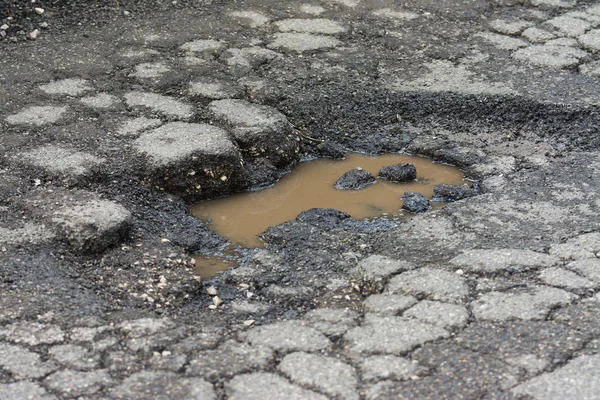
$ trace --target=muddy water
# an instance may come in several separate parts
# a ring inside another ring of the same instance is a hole
[[[230,240],[232,244],[247,247],[261,247],[262,243],[257,236],[267,228],[295,218],[300,212],[312,208],[333,208],[346,212],[357,220],[379,216],[396,216],[402,214],[401,208],[402,202],[400,198],[405,191],[414,191],[419,192],[430,198],[433,193],[433,187],[439,183],[454,184],[463,184],[463,173],[457,168],[432,162],[428,159],[404,155],[390,154],[375,157],[348,153],[344,160],[319,159],[299,164],[292,171],[272,187],[258,191],[241,193],[224,198],[202,202],[193,208],[193,214],[204,220],[209,220],[211,229]],[[354,168],[361,167],[376,176],[382,166],[398,163],[411,163],[417,168],[417,181],[408,183],[392,183],[379,178],[377,183],[360,190],[339,190],[334,188],[334,184],[341,175]],[[202,270],[207,263],[214,263],[214,260],[207,261],[197,258],[197,266]]]

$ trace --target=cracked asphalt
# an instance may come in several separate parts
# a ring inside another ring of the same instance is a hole
[[[570,0],[412,0],[406,1],[324,0],[286,4],[269,0],[222,1],[208,3],[184,2],[175,6],[111,8],[113,14],[87,14],[80,26],[43,2],[46,12],[30,11],[28,20],[2,19],[0,56],[0,399],[506,399],[600,399],[600,2]],[[208,281],[200,278],[191,255],[221,251],[228,241],[189,213],[193,203],[271,184],[305,158],[338,156],[345,150],[376,154],[402,151],[459,166],[482,192],[404,221],[356,221],[337,210],[313,209],[263,232],[264,249],[240,249],[239,265]],[[46,21],[34,40],[20,39],[32,28]]]

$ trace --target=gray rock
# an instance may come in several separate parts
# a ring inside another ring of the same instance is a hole
[[[108,109],[113,108],[118,105],[120,105],[120,101],[118,97],[107,93],[100,93],[93,96],[88,96],[80,99],[81,103],[91,108],[100,109]]]
[[[403,203],[402,208],[407,210],[412,213],[421,213],[427,211],[430,207],[430,203],[428,199],[420,193],[414,192],[404,192],[402,199]]]
[[[353,328],[344,335],[344,340],[350,351],[361,353],[374,354],[381,353],[400,354],[408,352],[417,346],[430,341],[449,337],[449,332],[436,326],[406,318],[390,316],[383,316],[370,314],[365,317],[364,325],[359,327]]]
[[[156,185],[170,191],[180,193],[191,199],[195,199],[217,194],[229,192],[245,184],[241,156],[237,148],[223,129],[207,124],[196,124],[180,122],[173,122],[143,133],[134,143],[135,149],[151,158],[146,168],[146,177]]]
[[[43,377],[56,368],[51,364],[42,362],[39,354],[27,350],[21,347],[2,343],[0,343],[0,367],[8,371],[17,379],[33,379]]]
[[[269,347],[280,352],[303,351],[316,351],[330,348],[332,344],[329,339],[317,330],[308,326],[300,321],[291,320],[289,321],[279,322],[269,325],[257,327],[240,334],[240,337],[254,345],[261,345]]]
[[[488,42],[494,45],[498,48],[502,50],[515,50],[526,46],[529,44],[527,42],[521,39],[503,35],[489,32],[483,32],[476,35],[484,39]]]
[[[243,89],[239,86],[229,83],[221,81],[205,80],[195,81],[190,83],[189,94],[204,98],[213,100],[242,97],[244,93]]]
[[[600,61],[594,61],[589,63],[580,65],[579,67],[579,71],[582,75],[600,77]]]
[[[469,317],[469,312],[464,306],[460,305],[423,300],[410,308],[402,314],[405,317],[414,318],[421,321],[447,329],[463,328],[467,324]]]
[[[280,54],[274,51],[260,47],[252,46],[254,47],[238,48],[233,48],[229,49],[222,54],[220,58],[223,60],[231,67],[242,72],[257,68],[274,60],[280,56]]]
[[[522,32],[527,28],[531,27],[533,24],[532,22],[523,20],[518,20],[510,22],[503,20],[497,19],[490,22],[490,28],[499,33],[507,35],[518,35]]]
[[[187,42],[180,46],[180,49],[192,53],[197,53],[214,52],[225,48],[225,43],[221,41],[217,40],[209,39],[200,39],[195,41]]]
[[[78,78],[68,78],[64,79],[55,81],[39,86],[40,89],[44,92],[51,95],[59,95],[78,96],[83,94],[89,91],[93,90],[88,81]]]
[[[547,41],[546,44],[548,46],[560,46],[575,47],[579,47],[578,41],[572,38],[566,38],[562,37],[564,38],[558,38]]]
[[[487,293],[471,303],[472,311],[477,320],[491,320],[504,321],[513,319],[530,320],[541,320],[545,318],[553,307],[563,305],[567,305],[579,297],[561,289],[542,286],[532,286],[522,290],[514,290],[510,292],[493,292]]]
[[[417,299],[412,296],[408,296],[388,294],[373,294],[366,298],[363,303],[363,307],[365,312],[381,314],[397,315],[417,303]]]
[[[245,26],[252,28],[256,28],[264,25],[268,23],[271,19],[265,15],[261,13],[254,11],[234,11],[229,13],[229,15],[237,19]]]
[[[578,65],[581,59],[587,56],[586,52],[582,50],[574,48],[561,46],[539,45],[535,45],[517,50],[513,53],[513,57],[518,60],[530,63],[530,64],[541,67],[560,68],[569,68]]]
[[[396,276],[391,279],[386,288],[386,293],[397,293],[416,296],[419,297],[423,296],[431,300],[459,302],[467,298],[469,291],[466,279],[454,273],[442,270],[429,268],[422,268],[415,270],[406,272]]]
[[[361,189],[376,182],[376,178],[368,171],[361,168],[355,168],[343,174],[335,183],[335,188],[341,190],[356,190]]]
[[[126,103],[130,107],[144,107],[149,109],[156,113],[163,115],[166,117],[174,119],[187,120],[191,119],[195,113],[194,107],[173,98],[159,94],[147,92],[133,91],[124,95]]]
[[[324,396],[292,384],[285,379],[275,374],[269,373],[251,373],[253,374],[240,375],[236,376],[229,382],[225,384],[225,389],[229,400],[278,400],[282,399],[291,400],[324,400],[328,399]]]
[[[143,63],[136,66],[132,76],[141,79],[148,79],[159,78],[171,70],[167,65],[161,62],[154,62],[150,63]]]
[[[600,29],[595,29],[590,31],[585,34],[578,37],[578,41],[580,42],[583,47],[591,51],[596,51],[594,52],[600,51]]]
[[[275,39],[267,46],[271,48],[280,48],[301,53],[303,52],[319,50],[337,47],[342,44],[338,39],[327,36],[308,33],[297,33],[288,32],[284,33],[279,33],[275,35]]]
[[[585,20],[568,16],[558,16],[549,20],[544,24],[554,28],[560,33],[570,37],[577,37],[584,34],[586,31],[592,27],[591,23]]]
[[[449,202],[456,201],[475,196],[481,193],[480,189],[478,185],[470,186],[468,184],[458,185],[439,184],[434,187],[433,201],[444,201]]]
[[[549,268],[541,271],[539,276],[543,283],[552,286],[560,287],[569,290],[593,289],[599,285],[575,273],[562,268],[555,267],[553,268]]]
[[[415,268],[408,263],[400,260],[396,260],[382,255],[372,255],[362,260],[358,264],[350,273],[352,279],[359,287],[363,293],[374,293],[382,291],[389,277],[405,271]]]
[[[274,108],[250,103],[243,100],[228,99],[214,101],[209,104],[208,108],[214,118],[228,127],[243,151],[251,157],[265,157],[273,164],[277,166],[285,166],[297,159],[299,149],[297,139],[289,122],[286,117]]]
[[[67,181],[75,182],[87,176],[91,175],[94,170],[105,163],[105,159],[97,157],[91,154],[85,152],[81,152],[73,149],[60,147],[55,145],[50,144],[45,146],[39,147],[19,154],[14,158],[17,160],[24,161],[30,164],[44,169],[50,173],[55,174]]]
[[[301,352],[296,352],[285,356],[279,365],[279,369],[293,381],[301,385],[313,387],[331,396],[337,396],[341,399],[348,400],[358,400],[359,396],[356,390],[358,383],[355,372],[353,367],[335,358]]]
[[[320,308],[310,312],[305,315],[305,319],[309,325],[329,337],[336,338],[344,334],[348,330],[356,326],[358,318],[358,314],[352,310],[344,309]]]
[[[248,372],[266,366],[272,359],[275,353],[270,348],[259,345],[252,346],[247,344],[229,340],[214,350],[209,350],[203,351],[189,361],[186,371],[189,375],[200,376],[211,381],[221,378],[228,378],[243,372]]]
[[[35,383],[27,381],[22,381],[8,384],[0,384],[0,398],[14,400],[58,400],[55,396],[50,394],[42,387]]]
[[[524,271],[537,268],[546,267],[551,267],[557,265],[559,261],[557,257],[528,250],[514,249],[482,249],[480,250],[468,250],[450,260],[451,264],[464,270],[469,272],[484,273],[494,273],[508,270],[515,271]]]
[[[380,169],[378,176],[393,182],[405,182],[414,181],[417,176],[417,172],[415,167],[411,164],[405,164],[401,163],[392,165],[384,166]]]
[[[37,322],[18,321],[6,326],[0,328],[0,338],[4,338],[9,341],[16,343],[22,343],[34,346],[42,344],[50,344],[59,343],[64,340],[65,334],[58,326],[42,324]]]
[[[172,399],[189,400],[216,400],[216,395],[211,384],[199,378],[183,378],[173,373],[167,372],[143,371],[134,374],[125,379],[122,383],[110,392],[113,397],[118,400],[135,399],[172,400]]]
[[[299,32],[321,34],[335,34],[345,32],[346,30],[339,22],[328,19],[321,18],[307,19],[302,19],[295,18],[291,19],[286,19],[274,22],[280,31],[285,32]]]
[[[558,257],[563,260],[578,260],[596,258],[596,253],[600,252],[600,232],[591,232],[593,233],[584,234],[570,239],[565,243],[551,245],[549,253]]]
[[[600,355],[593,355],[591,356],[581,356],[571,361],[564,366],[552,372],[546,373],[525,382],[511,389],[511,393],[518,395],[527,395],[535,399],[541,400],[584,399],[588,400],[597,399],[600,392],[600,382],[597,378],[600,374]]]
[[[68,110],[68,106],[30,106],[15,114],[9,116],[5,119],[8,124],[15,125],[19,125],[34,126],[38,127],[55,123],[61,119]]]
[[[556,38],[554,34],[545,30],[535,27],[531,27],[522,32],[522,36],[528,40],[535,43],[542,43],[554,38]]]
[[[590,258],[588,259],[578,260],[567,264],[566,268],[570,270],[574,271],[583,276],[584,276],[597,285],[600,284],[600,258]]]
[[[96,393],[104,387],[111,385],[114,382],[106,370],[97,370],[89,372],[84,372],[69,370],[68,369],[56,372],[45,379],[44,384],[50,389],[59,393],[65,398],[76,398],[80,396],[89,395]]]
[[[367,381],[388,379],[399,380],[407,380],[417,376],[425,370],[415,362],[410,360],[392,355],[377,355],[365,358],[360,365],[360,369],[362,373],[362,378]]]
[[[88,370],[96,368],[99,365],[100,359],[99,355],[95,355],[85,348],[81,346],[70,344],[66,345],[62,345],[51,347],[48,352],[56,362],[62,364],[71,369],[84,370]]]

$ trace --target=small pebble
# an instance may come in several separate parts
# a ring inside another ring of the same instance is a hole
[[[213,310],[218,308],[216,307],[218,306],[213,305],[209,305],[208,308]]]
[[[255,323],[255,320],[247,320],[242,323],[246,326],[249,326]]]
[[[456,274],[463,275],[464,273],[465,272],[461,269],[459,269],[455,271]]]
[[[49,25],[48,23],[44,21],[44,23],[43,21],[40,25],[40,27],[46,29],[50,26]]]
[[[0,26],[0,30],[7,30],[9,27],[9,25],[5,24],[4,24]]]
[[[34,7],[34,12],[35,10],[36,14],[40,15],[44,14],[45,10],[44,9],[40,7],[36,7],[35,9]]]
[[[216,297],[213,297],[213,305],[214,303],[215,307],[217,307],[223,304],[223,302],[218,296],[214,296]]]
[[[125,11],[122,13],[126,16],[129,16],[131,13],[129,11]]]
[[[30,33],[29,32],[28,38],[32,40],[36,40],[39,36],[40,32],[38,29],[35,29],[35,30]]]
[[[217,294],[217,289],[213,286],[211,286],[206,289],[207,293],[211,296],[216,296]]]

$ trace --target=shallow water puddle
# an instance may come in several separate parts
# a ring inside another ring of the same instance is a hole
[[[395,217],[403,214],[401,197],[405,191],[419,192],[430,198],[433,194],[433,187],[438,184],[463,184],[464,174],[457,168],[433,162],[429,159],[406,155],[392,154],[377,156],[370,156],[355,154],[347,154],[345,160],[319,159],[301,163],[272,187],[256,191],[235,194],[225,198],[206,201],[198,204],[192,208],[193,214],[202,219],[209,221],[211,228],[217,233],[229,239],[232,244],[247,247],[262,247],[263,243],[257,237],[269,227],[294,219],[300,212],[313,208],[333,208],[346,212],[357,220],[382,216]],[[417,181],[406,183],[393,183],[379,178],[376,183],[359,190],[339,190],[334,188],[335,181],[348,170],[361,167],[376,176],[382,166],[409,162],[417,168]],[[202,275],[209,276],[208,271],[219,269],[215,265],[228,260],[217,256],[198,256],[196,260],[198,269]],[[223,263],[225,270],[232,263]]]

